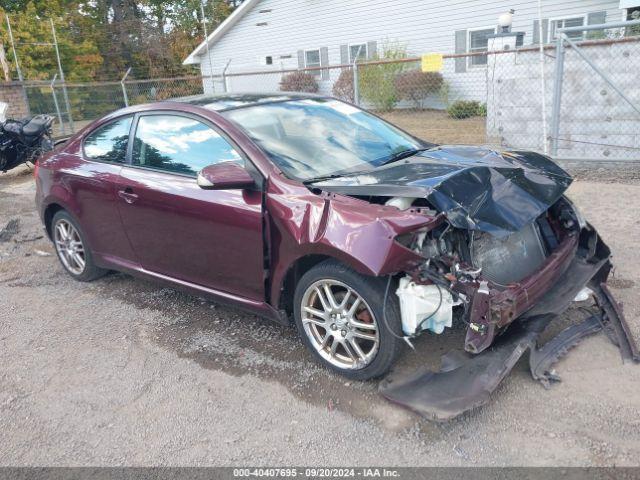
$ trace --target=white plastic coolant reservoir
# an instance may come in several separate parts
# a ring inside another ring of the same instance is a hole
[[[408,197],[393,197],[384,203],[387,206],[392,206],[400,210],[404,210],[409,209],[412,205],[416,198]]]
[[[454,302],[450,292],[443,288],[433,285],[419,285],[412,281],[410,277],[406,276],[400,279],[398,288],[396,292],[400,299],[401,319],[404,333],[409,336],[417,333],[420,324],[424,321],[421,330],[430,330],[437,334],[443,333],[445,327],[452,327],[452,308],[461,302]]]

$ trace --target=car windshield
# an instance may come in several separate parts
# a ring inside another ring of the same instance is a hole
[[[419,141],[382,120],[357,108],[336,100],[324,98],[311,98],[285,101],[228,110],[220,113],[238,124],[266,151],[273,161],[288,177],[304,181],[371,170],[396,158],[406,152],[412,152],[423,146]]]

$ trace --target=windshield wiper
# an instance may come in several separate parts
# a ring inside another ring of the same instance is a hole
[[[341,177],[346,175],[344,174],[329,174],[331,175],[320,176],[308,179],[303,181],[302,183],[306,185],[315,183]]]
[[[382,166],[387,165],[394,162],[410,157],[424,151],[428,150],[428,148],[413,148],[404,150],[392,154],[383,162],[379,165]]]

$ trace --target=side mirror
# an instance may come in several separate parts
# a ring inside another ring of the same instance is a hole
[[[210,190],[219,190],[244,189],[253,187],[255,184],[254,180],[244,168],[235,162],[225,162],[217,164],[211,165],[204,168],[198,173],[197,183],[200,188]]]

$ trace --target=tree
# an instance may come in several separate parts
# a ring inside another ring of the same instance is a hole
[[[371,65],[363,64],[358,67],[359,88],[362,98],[370,103],[377,109],[383,111],[389,111],[398,103],[399,99],[395,84],[395,79],[405,68],[405,63],[396,61],[407,57],[405,48],[396,44],[385,44],[382,49],[382,55],[375,54],[374,60],[384,60],[389,61],[384,63]]]
[[[29,80],[50,80],[58,69],[52,46],[34,45],[51,42],[50,18],[54,18],[64,71],[68,81],[115,80],[121,78],[127,68],[132,67],[132,76],[138,78],[180,75],[193,71],[193,67],[183,67],[182,61],[203,39],[200,0],[4,0],[0,13],[9,13],[17,46],[20,63],[25,78]],[[220,0],[205,0],[204,8],[209,32],[216,28],[233,10],[232,2]],[[0,42],[9,45],[8,33],[4,20],[0,25]],[[11,50],[7,48],[12,78],[16,78],[15,63]]]

